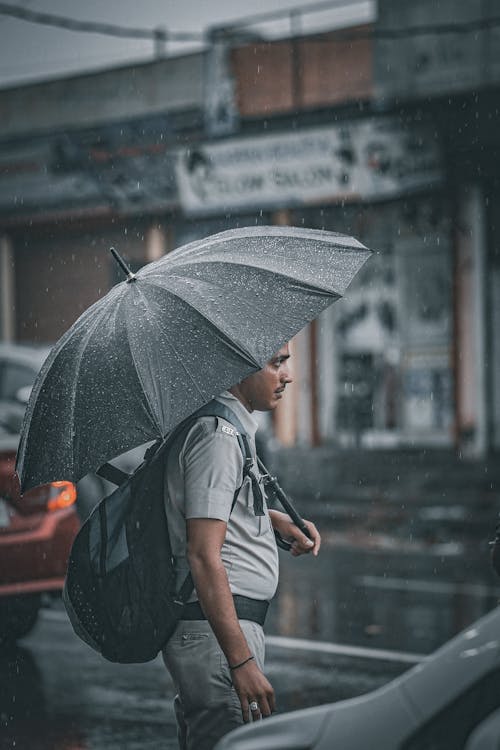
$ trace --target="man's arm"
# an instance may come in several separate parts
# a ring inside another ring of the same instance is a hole
[[[221,550],[226,535],[227,525],[224,521],[204,518],[187,519],[187,553],[189,565],[201,606],[230,665],[240,664],[252,655],[237,617],[225,569],[221,557]],[[239,668],[231,672],[233,683],[239,697],[244,721],[249,722],[249,703],[254,700],[259,704],[261,716],[269,716],[275,709],[274,690],[254,659]],[[260,717],[256,712],[253,719]]]

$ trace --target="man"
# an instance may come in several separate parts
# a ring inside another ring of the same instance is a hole
[[[308,539],[284,513],[266,508],[256,510],[253,484],[248,476],[243,482],[243,459],[234,427],[225,420],[213,417],[201,417],[185,436],[180,437],[169,453],[165,497],[179,586],[190,568],[195,585],[195,591],[174,634],[164,649],[164,660],[178,691],[175,702],[180,750],[210,750],[223,735],[245,722],[269,716],[275,709],[274,691],[264,674],[264,639],[262,626],[267,604],[275,592],[278,580],[278,556],[273,528],[292,543],[292,555],[310,552],[316,556],[320,547],[320,536],[313,523],[305,521],[312,539]],[[218,399],[235,413],[248,434],[254,458],[257,423],[251,413],[276,409],[290,378],[289,347],[285,344],[263,368],[223,393]]]

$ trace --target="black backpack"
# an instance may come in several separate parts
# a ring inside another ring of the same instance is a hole
[[[131,476],[108,464],[103,467],[102,475],[120,485],[112,494],[101,500],[79,531],[71,549],[63,595],[63,600],[75,633],[89,645],[111,662],[140,663],[154,659],[173,633],[184,606],[194,588],[192,577],[188,575],[179,592],[175,590],[175,572],[164,505],[164,475],[168,451],[174,439],[181,432],[186,433],[200,416],[222,417],[235,426],[244,459],[244,476],[249,473],[255,481],[251,468],[253,460],[244,430],[236,416],[228,407],[214,400],[199,410],[180,425],[162,442],[156,442],[146,453],[143,462]],[[233,508],[239,491],[238,487],[233,500]]]

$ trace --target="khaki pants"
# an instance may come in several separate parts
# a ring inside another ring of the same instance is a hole
[[[177,693],[174,702],[180,750],[211,750],[220,738],[244,723],[239,699],[232,685],[231,676],[226,659],[207,621],[180,621],[174,633],[163,652],[164,662],[173,680]],[[261,625],[242,619],[240,624],[251,651],[260,669],[264,669],[264,635]]]

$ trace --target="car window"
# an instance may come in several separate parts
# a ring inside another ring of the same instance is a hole
[[[462,750],[467,739],[474,729],[483,719],[500,706],[500,669],[486,674],[477,682],[471,686],[456,700],[447,706],[414,734],[401,746],[401,750]]]
[[[32,369],[26,366],[15,363],[4,362],[0,388],[1,388],[0,395],[3,400],[15,400],[18,392],[21,388],[32,385],[36,376],[36,372]]]

